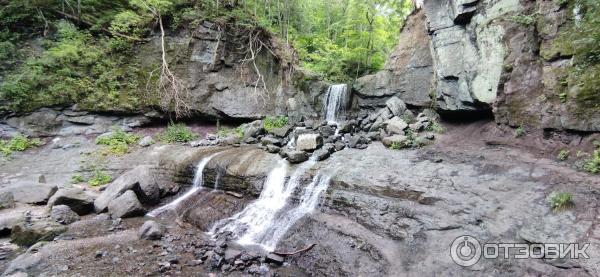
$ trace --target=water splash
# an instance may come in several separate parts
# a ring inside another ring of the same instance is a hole
[[[239,213],[227,219],[221,220],[214,225],[210,232],[213,235],[225,232],[231,232],[233,237],[237,238],[237,242],[243,245],[258,245],[269,251],[273,251],[277,243],[291,225],[298,219],[305,215],[316,200],[306,199],[302,198],[301,205],[292,211],[284,211],[289,198],[300,184],[301,179],[306,172],[316,164],[316,160],[312,159],[302,164],[294,172],[287,183],[285,179],[288,165],[286,161],[280,160],[275,168],[271,170],[264,184],[260,197]],[[313,197],[317,187],[321,188],[315,184],[311,184],[305,190],[304,196]],[[282,222],[283,218],[284,230],[279,226]],[[274,238],[273,234],[277,234],[278,238]],[[320,192],[315,196],[318,199]]]
[[[200,161],[196,167],[196,171],[194,176],[192,188],[182,195],[169,203],[162,206],[154,210],[147,214],[146,216],[155,217],[168,210],[170,210],[178,207],[179,204],[184,200],[195,194],[195,193],[203,188],[203,170],[210,160],[216,156],[221,153],[216,153],[204,158]]]
[[[331,176],[324,176],[319,174],[314,177],[312,181],[308,186],[304,188],[304,192],[301,198],[299,205],[294,208],[287,211],[278,219],[277,224],[273,225],[266,233],[266,239],[262,243],[268,251],[273,251],[277,245],[277,244],[293,224],[306,215],[314,211],[319,201],[320,196],[328,187],[330,182]]]
[[[337,84],[335,85],[331,85],[328,89],[326,96],[326,103],[325,118],[328,123],[336,124],[339,119],[339,116],[345,112],[345,107],[344,109],[346,99],[347,89],[347,84]]]

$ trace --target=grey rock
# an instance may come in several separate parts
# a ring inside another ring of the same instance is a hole
[[[10,234],[10,233],[14,226],[18,224],[22,221],[24,217],[22,212],[11,212],[7,213],[3,213],[0,217],[0,235],[4,236]]]
[[[291,150],[290,151],[286,151],[286,155],[287,159],[290,163],[301,163],[307,160],[308,160],[309,157],[307,153],[303,151]]]
[[[65,119],[69,122],[79,124],[90,125],[94,124],[96,119],[95,116],[91,115],[83,115],[81,116],[76,116],[68,117]]]
[[[157,178],[153,171],[152,167],[145,165],[140,165],[125,173],[119,177],[106,187],[106,189],[98,196],[94,202],[94,208],[96,212],[103,212],[107,209],[109,202],[115,199],[128,190],[133,190],[137,195],[140,201],[147,204],[156,204],[160,199],[160,190]]]
[[[138,235],[140,239],[149,240],[157,240],[161,239],[165,231],[165,227],[161,224],[151,220],[148,220],[141,226],[138,232]]]
[[[268,255],[267,253],[266,260],[268,262],[273,263],[281,265],[285,261],[284,257],[281,256],[273,253],[269,253]]]
[[[324,137],[329,137],[334,135],[335,133],[335,128],[329,125],[325,125],[327,126],[320,126],[318,130],[320,134]]]
[[[393,144],[406,145],[407,142],[408,144],[409,139],[407,136],[401,135],[392,135],[394,136],[385,137],[382,139],[382,143],[387,147],[391,147]]]
[[[79,220],[79,216],[68,206],[64,205],[56,205],[52,207],[51,212],[51,218],[55,220],[57,222],[61,224],[67,225],[77,221]]]
[[[266,148],[267,146],[267,151],[270,153],[279,153],[281,150],[281,148],[277,146],[273,145],[267,145]]]
[[[345,148],[345,144],[343,142],[339,141],[334,144],[335,148],[336,151],[340,151],[344,149]]]
[[[270,145],[281,146],[281,140],[276,138],[272,136],[266,136],[262,138],[261,139],[261,144],[267,146],[265,145]]]
[[[42,218],[42,219],[30,221],[24,220],[14,226],[13,227],[11,233],[11,242],[12,242],[21,246],[30,246],[40,241],[50,241],[67,230],[67,228],[61,224],[60,224],[49,218]]]
[[[189,144],[191,145],[189,146],[196,147],[213,146],[218,145],[220,141],[218,140],[214,140],[202,139],[201,140],[191,141]]]
[[[235,249],[227,249],[226,251],[225,249],[224,258],[225,262],[230,263],[231,263],[236,259],[241,256],[242,251]]]
[[[47,203],[48,199],[57,191],[57,186],[53,185],[38,183],[28,183],[17,183],[4,188],[0,189],[0,194],[7,192],[9,192],[13,195],[14,201],[21,203],[34,204],[43,204]]]
[[[385,130],[390,134],[404,134],[404,128],[405,130],[408,126],[408,125],[405,121],[400,118],[396,116],[391,119],[388,120],[384,123],[386,127]]]
[[[142,147],[147,147],[155,143],[152,137],[150,136],[144,136],[138,143],[138,145]]]
[[[321,161],[326,159],[329,158],[330,154],[331,153],[327,150],[323,149],[319,149],[313,153],[313,158],[314,156],[317,161]]]
[[[3,209],[15,208],[15,202],[13,194],[9,191],[5,191],[5,192],[0,193],[0,210]]]
[[[79,215],[86,215],[94,210],[94,201],[97,194],[78,188],[60,188],[48,201],[48,207],[52,207],[58,205],[65,205],[69,207],[76,213]]]
[[[296,150],[301,151],[313,151],[317,149],[322,146],[323,142],[323,140],[320,134],[312,133],[308,134],[300,134],[296,140]]]
[[[277,137],[282,138],[287,136],[293,129],[291,125],[286,125],[280,128],[275,128],[269,131],[269,132]]]
[[[391,111],[392,115],[397,116],[399,116],[403,114],[406,110],[406,104],[399,98],[395,96],[387,100],[385,104],[386,104],[387,108]]]
[[[440,121],[441,117],[440,116],[435,110],[427,108],[428,109],[424,109],[419,115],[421,115],[428,118],[432,121],[436,122]]]
[[[333,143],[328,143],[324,145],[323,145],[322,149],[330,153],[332,153],[336,151],[335,144]]]
[[[146,212],[138,199],[136,195],[132,190],[128,190],[121,195],[115,199],[111,200],[108,206],[108,211],[112,218],[120,218],[133,217],[142,215]]]
[[[257,120],[250,123],[242,125],[241,127],[243,131],[244,135],[243,140],[245,143],[247,139],[259,136],[259,135],[264,134],[265,131],[261,120]]]

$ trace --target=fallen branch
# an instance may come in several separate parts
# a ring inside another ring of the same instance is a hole
[[[306,252],[312,249],[316,244],[317,243],[314,243],[310,245],[300,250],[299,250],[292,252],[287,253],[283,252],[273,252],[271,253],[276,254],[280,256],[290,256],[305,252]]]

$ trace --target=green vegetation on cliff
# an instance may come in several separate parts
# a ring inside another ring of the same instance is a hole
[[[568,84],[568,91],[563,91],[559,95],[563,103],[569,98],[574,99],[578,108],[577,113],[585,117],[586,114],[600,111],[600,3],[596,0],[573,0],[571,1],[561,1],[562,5],[568,5],[567,8],[571,14],[571,20],[567,26],[561,30],[560,36],[554,41],[549,49],[542,49],[542,56],[548,60],[553,59],[556,55],[565,56],[573,56],[573,67],[566,78],[561,84]]]
[[[137,111],[146,106],[160,104],[172,108],[169,103],[163,103],[173,88],[181,88],[181,83],[161,84],[161,67],[157,64],[141,66],[139,46],[158,34],[164,21],[166,33],[193,29],[206,19],[229,28],[268,30],[296,48],[300,60],[305,67],[333,80],[347,80],[382,69],[385,59],[397,40],[402,21],[412,8],[412,2],[407,0],[340,0],[330,1],[308,0],[251,0],[229,1],[195,0],[54,0],[35,1],[0,0],[0,99],[0,111],[31,111],[43,106],[77,104],[83,109],[106,111]]]

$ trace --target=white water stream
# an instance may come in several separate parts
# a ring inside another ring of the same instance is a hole
[[[169,203],[162,206],[158,208],[153,210],[146,215],[154,218],[155,217],[168,210],[174,209],[184,200],[195,194],[195,193],[203,188],[203,172],[205,167],[211,159],[218,155],[220,153],[216,153],[204,158],[198,163],[193,181],[193,184],[191,189],[179,197],[175,199]]]
[[[339,120],[339,116],[345,111],[345,105],[347,90],[347,84],[337,84],[329,86],[326,96],[326,103],[325,118],[328,123],[332,124],[336,124]]]
[[[313,158],[298,167],[286,183],[286,176],[289,164],[284,160],[280,160],[276,167],[272,169],[265,180],[261,194],[257,200],[250,204],[242,211],[229,218],[217,222],[209,232],[214,235],[225,232],[231,232],[241,245],[258,245],[269,251],[273,251],[278,242],[293,224],[316,207],[320,194],[326,189],[329,183],[329,178],[316,177],[304,190],[298,206],[285,210],[289,199],[297,188],[301,185],[301,180],[304,174],[317,163]]]

